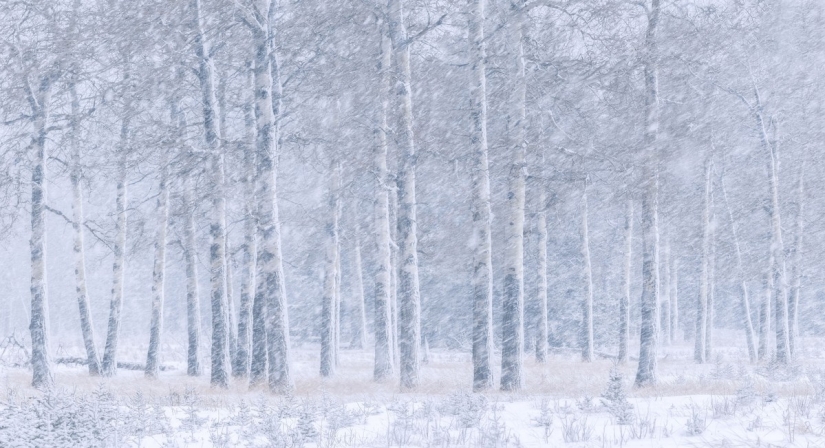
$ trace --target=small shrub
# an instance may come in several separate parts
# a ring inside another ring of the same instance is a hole
[[[707,417],[701,413],[695,405],[691,405],[690,409],[691,413],[686,424],[686,429],[687,435],[692,436],[700,435],[704,432],[707,427]]]

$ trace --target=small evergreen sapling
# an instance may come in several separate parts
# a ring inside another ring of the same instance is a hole
[[[618,425],[626,425],[633,422],[633,405],[628,402],[623,375],[615,368],[611,369],[609,381],[606,390],[602,393],[601,398],[602,403],[614,417]]]

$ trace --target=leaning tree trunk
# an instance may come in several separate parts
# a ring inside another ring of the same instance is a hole
[[[513,158],[509,168],[507,204],[508,222],[506,228],[504,294],[502,300],[502,334],[501,363],[502,369],[500,387],[502,391],[519,391],[523,386],[523,349],[524,341],[523,318],[523,244],[525,197],[525,176],[524,169],[526,146],[526,88],[524,47],[526,22],[523,9],[526,3],[520,0],[512,26],[512,38],[516,54],[515,89],[508,131],[513,152]]]
[[[410,47],[404,22],[403,0],[390,0],[388,9],[390,17],[390,32],[394,50],[396,74],[396,90],[400,108],[399,139],[399,159],[400,170],[398,178],[399,207],[398,216],[399,275],[398,282],[398,338],[401,388],[407,390],[417,388],[419,381],[420,359],[420,322],[421,310],[418,268],[416,204],[416,155],[413,130],[413,115],[411,82]]]
[[[32,119],[34,127],[32,142],[34,153],[32,172],[31,217],[31,238],[30,242],[31,264],[31,309],[30,332],[32,346],[31,361],[33,375],[32,386],[39,389],[49,389],[53,384],[48,349],[48,304],[47,300],[45,254],[46,247],[45,210],[46,187],[45,182],[46,143],[52,80],[51,74],[41,78],[36,92],[28,92],[32,106]]]
[[[80,146],[77,140],[78,124],[80,113],[80,104],[74,79],[69,87],[71,99],[70,142],[72,149],[72,156],[71,181],[73,197],[73,219],[72,224],[74,235],[74,244],[73,249],[75,261],[76,290],[82,334],[87,356],[87,364],[90,375],[95,376],[100,375],[100,364],[94,339],[94,334],[92,320],[87,291],[83,229],[84,216],[83,211],[83,201],[81,181],[82,177]]]
[[[743,265],[741,250],[736,226],[730,205],[728,201],[724,181],[724,176],[720,180],[721,194],[727,213],[733,235],[737,266],[737,271],[739,278],[739,289],[743,318],[743,324],[745,328],[748,351],[750,362],[754,364],[758,360],[757,356],[756,339],[751,316],[749,292],[747,286],[747,281]]]
[[[658,284],[658,161],[657,135],[659,123],[657,66],[658,48],[656,37],[660,7],[660,0],[652,0],[648,16],[648,24],[645,45],[645,64],[644,68],[645,86],[645,123],[644,150],[645,154],[643,171],[642,214],[641,225],[643,244],[642,256],[643,260],[642,283],[640,345],[639,363],[635,383],[637,387],[655,385],[656,381],[657,325],[656,321],[659,291]]]
[[[783,364],[789,362],[788,318],[787,287],[785,268],[785,259],[780,212],[778,177],[778,166],[776,142],[769,139],[763,115],[763,107],[758,89],[754,86],[755,106],[753,110],[757,128],[760,132],[760,142],[768,157],[768,167],[771,202],[769,209],[771,225],[771,272],[775,310],[776,351],[775,356],[777,363]]]
[[[321,333],[320,374],[324,377],[334,376],[336,365],[336,352],[338,348],[336,341],[336,334],[338,314],[336,305],[337,297],[337,263],[339,247],[339,213],[340,165],[337,160],[332,159],[330,166],[329,186],[327,195],[328,215],[328,220],[325,226],[325,235],[326,239],[324,289],[322,300],[321,321]]]
[[[393,267],[391,261],[390,194],[395,194],[391,184],[387,167],[389,98],[391,86],[391,69],[392,53],[391,42],[386,25],[382,23],[379,29],[381,36],[380,82],[379,93],[381,105],[379,122],[374,132],[376,138],[374,151],[375,183],[374,188],[375,200],[374,215],[376,247],[377,251],[375,277],[374,328],[375,347],[373,379],[379,382],[390,376],[393,370],[391,300],[392,285],[391,280]]]
[[[800,168],[800,172],[797,187],[796,219],[794,241],[793,246],[789,255],[792,260],[792,282],[788,304],[788,319],[789,329],[788,333],[789,343],[789,351],[791,357],[797,357],[799,350],[798,312],[801,288],[803,239],[803,231],[804,223],[803,219],[804,201],[804,168]]]
[[[195,233],[195,220],[194,215],[195,211],[194,188],[192,175],[188,173],[184,183],[184,200],[186,209],[184,220],[184,255],[186,267],[187,290],[186,297],[188,343],[187,348],[187,374],[191,376],[199,376],[201,372],[199,353],[200,335],[200,301],[198,284],[197,261]]]
[[[168,221],[168,203],[169,199],[168,182],[168,170],[165,154],[160,165],[159,194],[156,207],[157,219],[156,241],[155,239],[151,312],[150,337],[145,368],[145,375],[149,378],[157,378],[159,371],[159,360],[163,322],[165,258]]]
[[[581,347],[582,351],[582,361],[587,362],[592,362],[594,357],[593,305],[593,290],[592,267],[589,244],[588,214],[587,191],[587,182],[586,180],[582,197],[582,206],[581,210],[582,216],[582,239],[583,275],[585,282],[585,296],[582,305]]]
[[[705,161],[704,174],[704,192],[702,222],[703,229],[702,240],[702,250],[700,286],[700,290],[696,304],[696,316],[694,348],[694,362],[703,364],[706,360],[706,351],[707,311],[708,307],[710,258],[710,244],[711,232],[710,227],[711,193],[711,170],[712,168],[710,154]]]
[[[472,172],[472,209],[474,250],[473,271],[473,344],[472,348],[473,370],[473,391],[483,391],[493,388],[493,369],[492,296],[493,282],[492,263],[490,183],[489,175],[487,129],[486,76],[486,53],[483,26],[485,15],[484,8],[485,0],[469,0],[468,27],[469,31],[470,65],[471,131],[470,141],[472,146],[474,168]]]
[[[633,200],[628,198],[624,224],[625,238],[624,244],[625,252],[624,256],[623,289],[619,304],[619,324],[618,363],[623,364],[627,363],[629,356],[628,346],[630,334],[630,298],[632,275],[632,244],[633,222]]]

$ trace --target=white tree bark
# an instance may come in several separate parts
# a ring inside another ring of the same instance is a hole
[[[420,358],[420,322],[421,310],[418,268],[416,207],[416,154],[413,130],[413,116],[410,57],[410,45],[404,23],[403,0],[389,0],[390,32],[394,49],[396,81],[396,92],[400,108],[399,139],[400,144],[399,157],[400,172],[398,178],[399,205],[398,220],[399,269],[398,288],[398,339],[401,387],[406,390],[415,389],[419,382]]]
[[[187,319],[187,374],[191,376],[199,376],[201,371],[199,351],[200,339],[200,302],[198,282],[196,245],[195,234],[195,221],[194,217],[195,209],[193,180],[190,173],[184,181],[184,200],[186,209],[184,221],[184,255],[186,267],[187,289],[186,299]]]
[[[31,307],[30,334],[32,347],[31,362],[33,375],[32,386],[39,389],[52,388],[53,382],[49,357],[48,332],[48,303],[47,299],[45,253],[46,249],[45,216],[44,217],[46,193],[46,144],[53,79],[53,75],[48,74],[41,77],[35,91],[28,90],[29,101],[32,106],[32,144],[34,155],[31,182],[32,186],[31,201],[31,238],[30,243],[31,265]],[[26,84],[28,88],[28,78]]]
[[[645,106],[645,124],[643,170],[642,216],[641,225],[643,245],[642,255],[643,261],[641,311],[640,348],[639,363],[635,383],[638,388],[656,384],[656,375],[658,335],[657,309],[659,292],[658,255],[658,149],[657,144],[659,121],[658,98],[658,53],[657,32],[660,10],[660,0],[652,0],[648,12],[648,22],[644,52]]]
[[[671,342],[673,343],[681,340],[682,336],[680,334],[680,318],[678,292],[678,262],[675,257],[672,257],[672,278],[670,286],[671,287],[670,296],[670,312]]]
[[[383,380],[391,375],[393,370],[392,337],[391,299],[394,286],[392,282],[390,211],[390,194],[395,195],[389,175],[387,166],[388,144],[387,134],[388,130],[389,100],[392,73],[391,68],[392,54],[391,41],[386,23],[382,23],[379,28],[381,36],[380,77],[379,93],[381,101],[380,119],[375,131],[376,140],[374,154],[375,183],[374,187],[375,199],[375,239],[377,252],[375,278],[374,330],[375,336],[375,349],[373,378],[377,381]]]
[[[473,153],[472,190],[472,209],[474,250],[473,273],[473,391],[483,391],[493,388],[493,371],[492,294],[493,286],[491,228],[492,215],[491,211],[487,132],[486,69],[486,51],[484,38],[485,0],[468,0],[468,20],[470,61],[471,132],[470,139]]]
[[[724,176],[720,180],[721,194],[725,205],[733,236],[739,280],[740,297],[743,316],[743,324],[746,334],[746,340],[750,362],[753,363],[757,362],[756,334],[755,336],[751,315],[749,292],[747,286],[747,281],[743,266],[741,250],[737,228],[735,223],[730,205],[728,201],[724,181]]]
[[[100,375],[100,362],[98,358],[87,291],[83,226],[84,221],[82,188],[81,184],[82,176],[80,144],[77,140],[77,136],[80,114],[80,103],[76,87],[76,82],[73,78],[70,84],[71,108],[71,117],[69,127],[69,139],[72,152],[72,164],[70,178],[72,187],[73,205],[73,219],[72,224],[74,235],[74,242],[73,249],[75,261],[75,270],[76,290],[82,334],[87,356],[87,364],[90,375],[95,376]]]
[[[583,277],[585,281],[585,295],[582,304],[581,344],[582,354],[582,361],[587,362],[592,362],[594,358],[594,340],[593,317],[593,289],[592,266],[590,254],[588,219],[587,186],[586,180],[582,195],[581,220],[582,244],[581,248],[583,261]]]
[[[159,177],[159,194],[156,205],[157,221],[156,237],[154,247],[154,260],[150,328],[150,336],[144,375],[149,378],[157,378],[159,373],[161,340],[163,328],[163,318],[165,271],[165,262],[168,220],[168,203],[169,199],[168,182],[168,169],[165,154],[161,161]]]
[[[790,288],[790,295],[788,303],[788,317],[789,329],[788,333],[789,341],[789,351],[791,357],[797,357],[800,351],[799,339],[798,313],[801,290],[803,240],[804,230],[804,201],[805,197],[804,182],[804,164],[800,171],[797,187],[795,234],[793,246],[789,255],[792,260],[792,284]]]
[[[253,35],[255,54],[254,72],[257,162],[256,198],[258,205],[258,244],[256,290],[253,306],[253,365],[251,377],[253,383],[260,379],[258,369],[262,364],[256,359],[258,351],[264,348],[263,341],[255,341],[255,334],[261,335],[262,331],[256,331],[255,316],[265,316],[266,353],[268,385],[271,392],[288,393],[294,388],[290,370],[290,347],[286,292],[282,262],[280,226],[277,193],[278,119],[281,103],[281,84],[277,56],[273,47],[275,3],[270,0],[254,0],[254,14],[246,21]]]
[[[106,341],[102,363],[102,372],[104,376],[112,376],[116,373],[117,365],[117,354],[124,290],[125,259],[127,228],[127,205],[128,201],[127,178],[128,170],[127,166],[128,146],[131,135],[131,101],[129,84],[131,76],[129,65],[127,61],[123,82],[126,86],[123,91],[126,103],[121,121],[118,154],[118,174],[116,190],[116,217],[115,238],[113,248],[113,282]]]
[[[696,314],[694,348],[694,362],[703,364],[706,360],[706,347],[707,315],[709,290],[711,229],[710,231],[711,199],[711,189],[712,187],[711,178],[712,163],[710,153],[706,158],[704,170],[704,188],[702,222],[702,252],[700,285],[700,291],[697,298],[695,316]]]
[[[624,224],[625,237],[624,246],[625,251],[624,255],[623,292],[620,298],[619,309],[620,320],[619,325],[618,362],[621,364],[627,363],[629,357],[628,346],[630,335],[630,305],[632,273],[632,244],[633,222],[633,202],[632,198],[628,198]]]
[[[334,157],[330,163],[329,185],[327,194],[328,220],[325,226],[325,243],[326,247],[325,258],[324,292],[322,300],[321,323],[321,347],[320,374],[324,377],[334,376],[337,364],[336,360],[338,347],[336,334],[338,327],[336,323],[339,317],[337,306],[338,267],[337,263],[340,244],[339,237],[339,230],[340,206],[339,202],[340,180],[340,164]]]
[[[548,280],[547,273],[548,255],[547,251],[548,237],[547,221],[546,217],[547,213],[547,208],[546,187],[544,182],[540,182],[538,188],[540,189],[539,198],[539,210],[537,214],[536,224],[538,236],[538,289],[537,293],[539,302],[539,314],[537,322],[536,347],[536,362],[541,363],[546,362],[547,355],[548,335]]]
[[[773,290],[773,277],[771,274],[773,267],[769,265],[768,270],[764,273],[762,282],[763,284],[763,296],[760,303],[759,314],[759,334],[758,361],[766,362],[770,360],[772,352],[770,339],[772,322],[771,315],[772,311],[771,302]],[[772,257],[769,263],[773,263]]]
[[[509,167],[507,205],[508,210],[507,225],[505,233],[505,265],[504,294],[502,300],[502,369],[500,387],[502,391],[517,391],[522,389],[524,383],[523,360],[524,333],[523,326],[523,249],[525,190],[526,112],[526,88],[524,48],[526,21],[524,10],[525,2],[520,0],[514,7],[518,8],[513,18],[511,34],[512,48],[516,52],[514,82],[513,102],[508,121],[509,126],[508,133],[514,157]]]
[[[672,280],[671,274],[670,253],[670,243],[667,239],[664,246],[662,261],[662,265],[664,272],[660,287],[662,300],[660,302],[660,309],[661,339],[665,345],[669,345],[672,341],[670,311],[671,310],[670,303],[670,283]]]
[[[716,241],[714,203],[714,193],[711,185],[709,200],[710,201],[709,220],[708,262],[707,281],[708,287],[706,317],[705,344],[705,353],[704,357],[706,361],[712,361],[713,333],[715,310],[715,273],[716,251]]]
[[[254,183],[255,157],[254,147],[255,133],[253,98],[249,96],[244,107],[244,118],[246,134],[243,145],[244,155],[243,193],[244,209],[244,238],[241,250],[242,257],[240,298],[238,324],[238,348],[234,371],[237,378],[246,378],[250,372],[250,358],[253,321],[252,311],[255,292],[255,268],[256,234]],[[248,88],[250,95],[254,90],[254,80],[251,63],[247,66],[248,74]]]
[[[351,316],[350,320],[352,337],[351,338],[350,347],[356,349],[364,349],[367,345],[367,332],[364,285],[363,280],[363,272],[360,243],[360,237],[356,234],[354,248],[354,283],[355,293],[351,310]]]
[[[754,83],[754,91],[755,105],[752,109],[760,135],[761,144],[768,157],[768,167],[771,204],[769,210],[771,225],[771,277],[773,296],[772,300],[775,307],[775,314],[776,348],[775,359],[777,363],[783,364],[789,361],[788,319],[787,288],[784,247],[782,233],[779,197],[778,163],[776,146],[776,142],[771,140],[768,135],[763,114],[763,107],[758,89]]]

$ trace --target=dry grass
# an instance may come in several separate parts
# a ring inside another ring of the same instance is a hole
[[[368,350],[361,351],[343,350],[340,354],[340,364],[333,378],[320,378],[318,371],[318,350],[310,347],[295,349],[293,368],[296,397],[317,397],[327,392],[345,400],[387,400],[396,396],[445,395],[457,390],[469,390],[472,380],[472,369],[469,354],[433,351],[430,355],[431,362],[422,366],[420,386],[414,393],[405,393],[400,390],[396,377],[380,384],[372,380],[372,353]],[[742,385],[741,371],[747,371],[759,393],[771,392],[786,397],[813,394],[813,388],[804,377],[791,382],[770,382],[754,374],[754,367],[747,364],[739,349],[717,350],[736,375],[730,378],[714,378],[714,369],[718,369],[720,361],[699,365],[692,363],[690,345],[684,344],[662,349],[665,355],[659,362],[659,386],[640,389],[630,389],[629,396],[638,398],[692,395],[732,395]],[[55,369],[55,382],[59,388],[81,392],[90,392],[101,386],[123,396],[139,392],[159,397],[192,389],[200,395],[216,401],[235,400],[241,396],[267,396],[265,386],[250,390],[245,381],[232,381],[228,391],[209,387],[208,373],[196,378],[185,376],[185,367],[174,362],[175,370],[162,372],[157,380],[146,379],[141,371],[120,371],[115,378],[89,378],[85,368],[60,366]],[[508,401],[536,395],[558,398],[598,397],[607,383],[608,373],[615,363],[602,359],[587,363],[582,363],[577,355],[552,355],[546,364],[537,364],[532,357],[525,358],[525,389],[519,394],[507,394],[494,390],[487,393],[491,399]],[[7,386],[25,394],[35,393],[29,386],[31,375],[27,369],[0,368],[0,378]],[[632,361],[620,367],[629,385],[635,376],[636,363]],[[821,369],[825,364],[820,359],[808,359],[805,366],[810,369]]]

